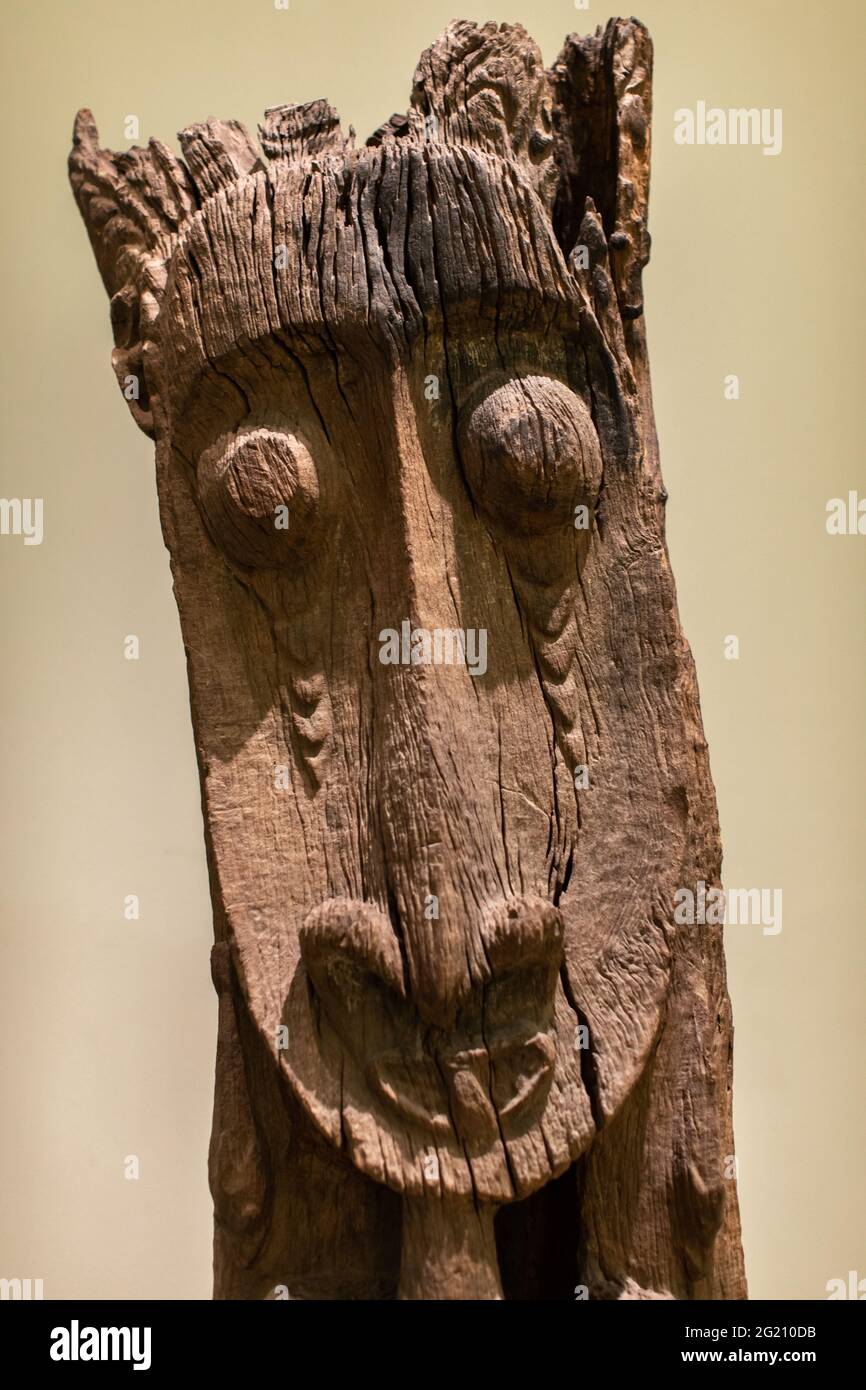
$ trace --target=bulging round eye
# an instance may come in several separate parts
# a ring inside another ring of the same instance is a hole
[[[280,569],[306,553],[314,540],[314,526],[319,500],[319,487],[315,465],[307,447],[294,433],[258,428],[220,439],[200,457],[197,473],[198,494],[204,516],[214,538],[228,558],[247,568]]]
[[[569,524],[578,505],[593,506],[601,483],[602,463],[599,441],[589,410],[582,399],[556,378],[531,375],[511,380],[494,389],[477,404],[468,408],[460,422],[459,440],[464,470],[478,505],[505,528],[536,534]]]

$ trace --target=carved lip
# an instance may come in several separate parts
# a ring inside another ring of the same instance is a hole
[[[475,1045],[451,1051],[440,1050],[434,1056],[391,1049],[371,1058],[366,1067],[367,1080],[377,1095],[405,1120],[441,1138],[456,1131],[465,1139],[488,1142],[498,1137],[500,1124],[512,1125],[543,1100],[552,1080],[556,1051],[552,1034],[540,1030],[530,1036],[513,1030],[492,1040],[489,1045]]]

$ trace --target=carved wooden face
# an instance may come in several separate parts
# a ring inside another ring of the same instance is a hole
[[[119,374],[140,370],[147,388],[140,421],[155,432],[161,505],[186,641],[218,912],[254,1023],[314,1124],[367,1175],[409,1195],[443,1191],[498,1202],[527,1194],[567,1167],[630,1090],[656,1035],[669,962],[661,909],[675,882],[687,821],[676,757],[660,732],[649,762],[664,769],[647,793],[642,703],[664,705],[678,635],[661,535],[659,488],[643,436],[640,392],[626,340],[632,265],[644,248],[621,231],[613,266],[601,217],[588,202],[575,250],[553,223],[553,197],[565,177],[552,158],[553,85],[538,60],[514,59],[506,31],[465,29],[486,36],[440,70],[421,60],[410,115],[359,152],[347,146],[325,104],[271,111],[262,132],[267,168],[237,127],[212,121],[181,136],[195,192],[162,147],[154,147],[165,207],[163,242],[110,248],[124,283],[115,291]],[[82,204],[108,157],[80,130]],[[641,230],[644,189],[632,189],[628,214]],[[653,689],[621,678],[637,664]],[[119,155],[110,178],[132,177]],[[460,87],[459,121],[448,93]]]
[[[369,1175],[413,1193],[439,1187],[501,1201],[514,1196],[507,1146],[528,1190],[567,1165],[593,1132],[591,1109],[580,1078],[578,1023],[561,983],[564,920],[557,904],[569,889],[577,832],[576,771],[586,760],[575,688],[575,607],[604,465],[585,381],[575,370],[577,294],[564,271],[540,341],[532,322],[540,307],[517,283],[519,268],[506,261],[497,297],[498,324],[438,271],[445,312],[428,310],[412,341],[393,343],[385,303],[351,316],[341,310],[347,296],[386,268],[383,251],[359,240],[351,260],[337,247],[335,351],[316,300],[305,324],[307,342],[282,330],[232,342],[244,306],[227,295],[212,306],[210,331],[224,348],[193,377],[184,359],[200,346],[180,325],[201,322],[200,283],[225,274],[248,295],[249,248],[229,266],[221,262],[219,217],[237,215],[229,197],[203,212],[197,236],[176,251],[163,312],[174,318],[169,467],[183,473],[209,568],[219,571],[223,593],[209,621],[247,635],[238,681],[267,689],[216,775],[227,779],[214,832],[218,863],[227,852],[248,917],[249,949],[270,954],[261,1022],[272,1040],[286,1026],[281,1062],[316,1122]],[[389,148],[303,175],[305,200],[325,206],[339,188],[351,208],[365,188],[410,177],[412,162],[460,190],[466,173],[450,151]],[[249,785],[277,840],[274,864],[238,863],[228,844],[248,838]],[[303,227],[304,203],[290,180],[273,188],[274,216]],[[494,184],[483,231],[492,242],[513,230]],[[300,274],[300,257],[265,286],[275,297]],[[414,212],[415,236],[432,235],[429,209]]]

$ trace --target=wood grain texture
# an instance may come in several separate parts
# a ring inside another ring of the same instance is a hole
[[[117,378],[140,383],[131,413],[155,441],[160,507],[187,655],[215,920],[212,968],[220,1006],[210,1179],[215,1211],[216,1298],[573,1298],[737,1298],[745,1291],[731,1153],[731,1027],[720,928],[674,925],[676,888],[719,881],[721,848],[694,671],[677,616],[649,382],[640,275],[647,261],[652,51],[645,28],[616,19],[589,39],[570,36],[551,71],[521,26],[455,22],[420,58],[406,115],[393,115],[359,148],[326,100],[268,110],[257,143],[237,122],[211,119],[181,132],[182,161],[157,142],[116,155],[101,149],[90,113],[77,118],[69,174],[111,302]]]

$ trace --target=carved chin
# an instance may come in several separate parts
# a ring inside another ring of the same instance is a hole
[[[440,1193],[502,1203],[528,1195],[562,1172],[587,1148],[595,1132],[589,1101],[581,1081],[575,1018],[557,982],[549,1021],[541,1029],[525,1021],[491,1037],[473,1039],[424,1036],[424,1044],[377,1047],[361,1057],[312,989],[304,966],[295,975],[285,1014],[290,1039],[289,1060],[283,1063],[292,1087],[319,1128],[365,1175],[410,1196]]]

